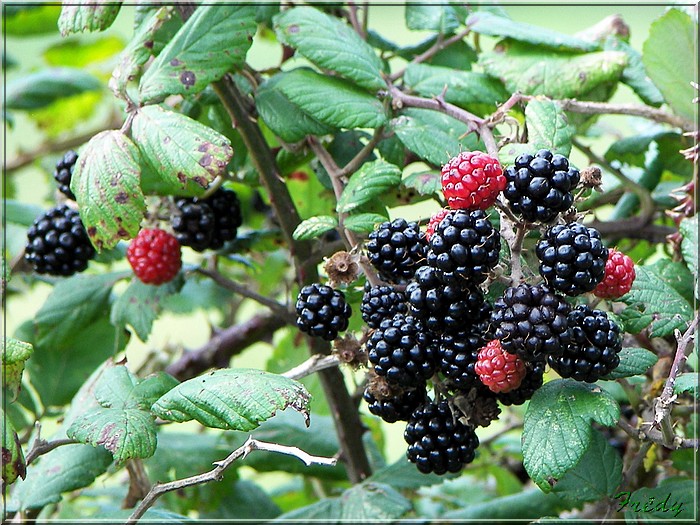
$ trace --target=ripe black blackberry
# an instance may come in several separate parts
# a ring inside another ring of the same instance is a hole
[[[510,203],[510,207],[516,214],[520,214],[526,221],[547,223],[553,221],[560,212],[568,210],[573,204],[573,190],[579,182],[580,174],[578,170],[570,166],[567,158],[558,154],[554,155],[548,150],[538,150],[534,156],[530,154],[521,154],[515,160],[515,164],[505,169],[506,185],[503,194]]]
[[[495,394],[496,399],[504,405],[521,405],[526,401],[532,398],[534,394],[543,384],[543,378],[545,367],[545,361],[535,361],[531,363],[527,363],[527,372],[519,387],[506,393],[499,393]]]
[[[426,391],[424,387],[420,387],[415,389],[404,390],[401,394],[386,399],[377,398],[367,387],[363,394],[363,399],[367,402],[369,411],[380,418],[389,423],[393,423],[397,421],[408,421],[412,413],[415,409],[426,401],[427,397]]]
[[[455,333],[446,333],[441,336],[437,347],[436,356],[437,367],[448,380],[449,384],[459,390],[467,391],[480,382],[474,368],[480,348],[485,344],[483,333],[473,329]]]
[[[539,272],[549,286],[569,296],[573,296],[592,291],[603,279],[605,275],[605,267],[608,256],[608,249],[604,246],[599,232],[595,229],[576,222],[572,222],[565,225],[556,225],[549,229],[541,240],[537,243],[535,252],[540,261]]]
[[[366,343],[368,359],[372,364],[377,375],[382,376],[392,382],[404,387],[419,386],[432,376],[435,370],[435,345],[433,339],[416,318],[398,313],[392,318],[383,319],[378,328],[373,331]]]
[[[69,276],[75,273],[84,271],[87,267],[89,262],[96,254],[81,220],[78,211],[71,209],[66,204],[52,208],[37,218],[27,232],[27,242],[25,248],[25,258],[34,268],[37,273],[61,276]]]
[[[479,316],[485,304],[483,293],[475,286],[462,288],[454,285],[446,285],[438,277],[438,270],[430,266],[425,265],[418,268],[412,281],[406,286],[406,295],[411,315],[419,319],[427,329],[435,333],[441,333],[445,331],[462,331],[469,327]]]
[[[473,284],[479,284],[485,281],[490,270],[494,268],[498,262],[500,247],[500,234],[493,226],[483,210],[454,210],[447,214],[438,224],[430,239],[426,263],[436,269],[438,278],[447,284],[463,287]]]
[[[447,401],[436,403],[429,401],[413,411],[404,432],[404,439],[408,443],[407,456],[410,461],[414,463],[421,473],[434,473],[440,475],[450,472],[458,472],[467,464],[474,460],[479,441],[473,428],[463,424],[454,417]]]
[[[392,286],[382,286],[384,285],[373,286],[367,281],[364,287],[364,292],[360,309],[362,317],[366,324],[371,328],[378,328],[382,320],[386,318],[392,318],[397,313],[407,314],[408,308],[404,292],[397,290]]]
[[[302,288],[296,301],[297,327],[302,331],[314,336],[330,341],[337,337],[338,333],[347,329],[352,311],[351,307],[346,301],[343,292],[319,283],[313,283]]]
[[[225,242],[236,238],[238,228],[242,223],[242,217],[240,203],[236,192],[225,188],[220,188],[206,199],[196,197],[192,198],[179,198],[174,202],[179,211],[172,217],[171,224],[180,244],[191,247],[200,252],[207,249],[216,250],[222,248]]]
[[[622,340],[619,326],[613,321],[609,319],[605,311],[593,310],[585,305],[579,305],[568,314],[568,322],[571,333],[571,342],[561,356],[548,356],[547,363],[561,376],[591,383],[608,374],[619,365],[619,354]]]
[[[570,339],[567,316],[571,308],[564,298],[557,295],[546,284],[530,285],[524,283],[514,287],[507,288],[502,296],[495,301],[491,318],[491,322],[495,338],[500,340],[504,350],[518,355],[527,362],[542,360],[548,355],[557,356],[562,354]]]
[[[402,218],[398,218],[390,222],[385,221],[369,234],[366,246],[368,258],[383,279],[389,283],[398,284],[404,283],[412,278],[416,270],[425,259],[427,247],[425,236],[421,233],[417,222],[408,222]]]
[[[73,170],[78,158],[78,154],[74,150],[69,150],[64,155],[56,164],[53,176],[58,184],[58,190],[70,199],[75,200],[75,196],[70,189],[70,186]]]

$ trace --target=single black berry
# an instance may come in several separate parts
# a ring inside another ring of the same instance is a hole
[[[572,222],[565,225],[556,225],[549,229],[541,240],[536,244],[536,254],[540,262],[539,271],[547,284],[556,290],[571,296],[579,295],[583,293],[592,291],[603,279],[605,274],[605,267],[608,256],[608,250],[604,245],[597,230],[577,222]]]
[[[543,378],[545,366],[544,361],[535,361],[526,364],[527,369],[526,374],[518,388],[505,393],[498,393],[494,396],[504,405],[521,405],[526,401],[532,398],[534,394],[543,384]]]
[[[435,370],[434,353],[435,355],[434,340],[415,317],[397,313],[393,318],[383,320],[378,328],[374,330],[367,341],[366,346],[369,360],[372,364],[377,375],[384,377],[388,380],[401,386],[419,386],[432,376]]]
[[[384,281],[395,284],[405,283],[412,278],[416,270],[425,259],[427,246],[424,235],[420,230],[417,222],[408,222],[402,218],[398,218],[390,222],[388,221],[382,223],[373,231],[369,234],[366,246],[368,258]]]
[[[364,292],[360,308],[362,317],[366,324],[371,328],[378,328],[382,320],[387,318],[391,319],[397,313],[401,313],[406,314],[408,310],[405,294],[391,286],[382,286],[384,285],[372,286],[369,282],[365,282]]]
[[[51,209],[37,218],[27,232],[27,242],[25,248],[25,258],[34,268],[37,273],[61,276],[69,276],[75,273],[84,271],[96,253],[89,239],[78,212],[65,204]]]
[[[545,284],[531,285],[524,283],[514,287],[507,288],[502,296],[495,301],[491,318],[491,322],[495,338],[500,340],[504,350],[518,355],[526,361],[542,360],[548,355],[558,356],[562,354],[570,339],[567,317],[571,307],[566,300],[555,293]]]
[[[622,340],[619,326],[613,321],[609,319],[605,311],[593,310],[585,305],[579,305],[571,311],[567,318],[571,333],[571,343],[561,356],[548,356],[547,363],[561,376],[591,383],[608,374],[619,365],[619,354]]]
[[[454,210],[447,214],[438,224],[430,239],[427,260],[428,265],[436,269],[438,278],[447,284],[463,287],[473,284],[479,284],[485,281],[489,273],[498,263],[500,247],[500,234],[493,226],[483,210]]]
[[[297,327],[302,331],[314,336],[330,341],[336,338],[338,333],[347,329],[352,311],[350,306],[346,301],[343,292],[319,283],[313,283],[302,288],[296,301]]]
[[[56,164],[53,176],[58,184],[58,189],[70,199],[75,200],[75,196],[70,189],[70,186],[73,170],[78,158],[78,154],[74,150],[69,150]]]
[[[412,414],[404,432],[404,439],[408,443],[407,456],[409,460],[415,464],[419,471],[426,474],[431,472],[440,475],[450,472],[458,472],[467,464],[474,460],[479,441],[473,428],[462,423],[453,416],[447,401],[436,403],[430,401],[418,407]]]
[[[573,191],[580,179],[579,171],[569,165],[568,159],[562,155],[557,154],[553,155],[549,150],[540,150],[535,155],[527,154],[521,154],[515,160],[515,164],[505,169],[506,185],[503,194],[509,202],[512,210],[523,217],[526,221],[547,223],[553,221],[560,212],[568,210],[573,204]]]
[[[367,402],[369,411],[387,422],[392,423],[399,421],[408,421],[412,413],[417,407],[425,402],[427,398],[425,387],[420,387],[415,389],[405,390],[399,395],[383,399],[377,398],[369,389],[365,389],[363,395],[363,399]]]

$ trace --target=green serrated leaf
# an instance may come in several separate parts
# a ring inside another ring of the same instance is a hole
[[[401,171],[397,166],[386,162],[382,160],[377,160],[362,165],[360,169],[351,176],[338,201],[336,209],[340,213],[347,213],[379,196],[388,189],[397,186],[401,181]]]
[[[102,89],[102,83],[91,74],[81,69],[63,67],[61,68],[47,68],[16,79],[9,83],[6,90],[4,108],[11,110],[34,110],[46,107],[62,98]]]
[[[431,171],[427,172],[423,171],[421,172],[413,173],[403,179],[402,184],[407,187],[415,189],[420,195],[429,195],[438,194],[442,189],[441,174],[437,172]]]
[[[622,460],[618,452],[613,448],[599,431],[593,430],[590,443],[585,453],[577,465],[566,473],[553,488],[552,492],[576,506],[581,506],[584,502],[602,501],[614,494],[622,481]]]
[[[13,338],[8,338],[3,340],[2,356],[1,357],[4,394],[10,402],[14,401],[18,395],[21,384],[22,376],[25,366],[25,362],[29,359],[33,352],[33,345]]]
[[[387,220],[387,217],[374,213],[359,213],[355,215],[349,215],[344,222],[344,226],[349,230],[360,233],[365,233],[373,231],[376,225]]]
[[[474,111],[481,114],[494,110],[498,104],[503,102],[508,98],[508,94],[502,84],[492,77],[485,74],[469,71],[459,71],[452,68],[419,64],[409,64],[404,75],[404,83],[420,95],[427,97],[440,96],[444,91],[444,100],[448,102]]]
[[[81,218],[90,239],[97,251],[113,248],[120,240],[133,238],[137,233],[146,208],[144,196],[140,186],[139,150],[120,130],[110,130],[101,132],[94,136],[83,149],[74,169],[70,186],[78,204]]]
[[[12,484],[19,478],[25,479],[26,473],[26,464],[24,454],[18,436],[7,415],[2,407],[0,407],[0,435],[2,435],[2,477],[3,487],[7,487]]]
[[[331,216],[315,216],[301,222],[296,228],[293,233],[293,238],[297,240],[307,240],[315,238],[330,230],[334,229],[338,226],[338,222],[336,218]]]
[[[392,126],[396,134],[404,145],[412,152],[434,165],[441,166],[461,151],[477,149],[477,140],[473,133],[466,136],[468,129],[467,125],[447,115],[430,110],[422,109],[411,109],[403,112],[403,114],[392,121]]]
[[[569,124],[565,113],[555,101],[543,98],[538,98],[529,101],[525,109],[525,114],[528,137],[528,145],[533,150],[548,149],[554,153],[558,153],[568,157],[571,150],[571,139],[575,130]]]
[[[570,50],[587,52],[601,49],[598,44],[545,28],[522,22],[518,22],[506,17],[497,15],[486,11],[477,11],[468,17],[466,24],[473,32],[485,35],[512,39],[535,45],[543,46],[559,50]]]
[[[144,410],[150,410],[151,406],[161,397],[178,385],[179,381],[172,376],[162,371],[150,375],[139,381],[132,390],[132,397],[135,401],[135,406]]]
[[[156,450],[157,442],[155,418],[151,413],[143,410],[131,408],[97,408],[78,417],[67,430],[67,436],[83,443],[95,446],[102,446],[109,451],[117,462],[121,463],[131,458],[146,458],[152,456]]]
[[[585,99],[587,95],[595,89],[607,83],[617,82],[627,64],[627,55],[621,52],[607,51],[579,54],[549,51],[523,43],[511,42],[502,50],[492,51],[481,54],[479,62],[487,73],[502,80],[509,92],[519,92],[530,95],[544,95],[554,99],[572,98]]]
[[[219,369],[208,374],[187,381],[179,385],[160,398],[152,407],[153,413],[165,420],[180,422],[195,419],[205,426],[217,428],[247,431],[254,429],[262,422],[275,415],[276,411],[291,407],[300,412],[308,419],[309,394],[300,383],[282,376],[255,369]]]
[[[139,95],[142,103],[150,104],[162,101],[168,96],[175,94],[186,95],[200,92],[212,82],[221,79],[225,73],[241,67],[244,63],[257,28],[254,4],[212,4],[199,6],[156,58],[142,77],[139,86]]]
[[[448,5],[408,3],[405,7],[405,16],[406,26],[411,30],[423,30],[436,31],[443,34],[449,34],[459,27],[460,23],[464,23],[464,13],[456,6],[452,5]]]
[[[285,10],[274,19],[274,28],[280,41],[294,48],[302,55],[321,68],[333,71],[367,89],[375,91],[387,87],[382,77],[382,62],[371,47],[349,26],[336,17],[332,17],[312,7],[304,6]]]
[[[149,336],[153,324],[161,310],[163,302],[171,295],[178,292],[183,283],[181,279],[174,280],[159,286],[145,284],[134,278],[127,288],[112,305],[110,320],[115,326],[121,327],[129,325],[134,329],[140,340],[146,342]]]
[[[643,348],[635,347],[627,347],[621,349],[619,353],[620,360],[620,364],[603,379],[615,379],[629,377],[636,375],[643,374],[658,361],[658,357],[650,351]]]
[[[536,391],[528,406],[524,421],[523,440],[523,462],[526,470],[533,481],[545,492],[549,492],[561,477],[578,464],[591,442],[591,422],[595,421],[604,426],[613,426],[619,418],[619,406],[609,394],[597,386],[568,379],[560,379],[548,382]]]
[[[693,314],[692,306],[669,284],[658,274],[658,269],[645,266],[637,266],[635,270],[636,276],[631,291],[619,299],[629,306],[619,314],[629,332],[636,333],[647,327],[651,327],[651,335],[655,337],[662,337],[672,334],[674,330],[682,328],[691,318]]]
[[[605,159],[610,162],[615,160],[630,165],[644,167],[646,163],[647,152],[651,143],[660,141],[666,137],[679,136],[674,132],[657,130],[647,133],[625,137],[611,144],[605,154]]]
[[[676,381],[674,387],[674,393],[678,394],[688,392],[695,397],[698,398],[698,393],[699,374],[687,372],[677,376]]]
[[[697,61],[696,53],[698,28],[689,15],[678,9],[673,8],[667,10],[661,17],[651,24],[648,37],[643,46],[642,61],[648,75],[660,91],[675,113],[691,122],[695,122],[696,106],[692,101],[698,95],[691,83],[694,79],[693,73],[696,69]],[[671,55],[674,60],[668,60]]]
[[[360,88],[340,78],[323,75],[307,69],[295,69],[280,78],[277,87],[289,100],[309,116],[327,126],[338,128],[352,129],[357,128],[375,128],[384,124],[387,118],[385,109],[381,101]]]
[[[73,33],[77,33],[98,31],[102,31],[110,27],[120,11],[121,2],[96,2],[89,0],[80,0],[80,1],[68,3],[63,3],[58,21],[58,26],[62,36],[67,36]]]
[[[225,174],[229,161],[234,153],[229,141],[226,137],[206,126],[177,112],[168,111],[158,106],[147,106],[138,110],[132,124],[132,137],[141,152],[144,164],[149,168],[147,173],[143,174],[142,186],[144,192],[192,196],[201,194],[217,176]]]
[[[632,89],[640,98],[645,103],[657,107],[664,103],[664,97],[648,76],[643,65],[641,53],[635,49],[625,41],[616,36],[610,36],[606,41],[604,45],[604,50],[621,51],[627,54],[628,58],[628,63],[622,74],[621,81]]]

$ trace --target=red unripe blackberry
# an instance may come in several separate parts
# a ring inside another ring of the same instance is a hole
[[[621,297],[630,291],[636,275],[634,263],[630,257],[614,248],[609,250],[608,258],[605,264],[605,273],[602,281],[596,287],[593,292],[597,297],[609,299],[615,299]]]
[[[89,261],[95,256],[96,252],[89,239],[78,212],[64,204],[53,208],[37,218],[27,232],[27,242],[25,246],[25,260],[31,264],[37,273],[61,276],[69,276],[86,269]]]
[[[493,393],[507,393],[519,387],[526,373],[526,366],[524,361],[516,355],[504,351],[498,339],[495,339],[488,342],[484,347],[479,350],[476,362],[474,366],[474,370],[483,384],[487,386]]]
[[[366,324],[371,328],[378,328],[382,320],[387,318],[391,319],[397,313],[401,313],[406,314],[408,310],[405,293],[390,286],[373,286],[367,281],[364,288],[364,292],[360,309],[362,317]]]
[[[157,229],[141,229],[136,237],[132,240],[127,249],[127,258],[137,278],[146,284],[159,285],[173,280],[181,268],[181,251],[180,244],[174,236],[163,230]]]
[[[504,171],[507,182],[503,193],[515,213],[521,215],[526,221],[548,223],[553,221],[559,213],[568,210],[573,204],[573,191],[581,178],[578,170],[570,166],[567,158],[558,154],[553,155],[549,150],[540,150],[534,156],[530,154],[521,154],[515,160],[515,164]]]
[[[500,234],[493,226],[483,210],[454,210],[447,214],[440,222],[430,239],[426,263],[438,271],[438,278],[445,283],[463,287],[472,284],[479,284],[485,281],[489,272],[498,264],[500,248]]]
[[[608,257],[608,249],[604,246],[599,232],[595,229],[576,222],[572,222],[565,225],[559,224],[549,229],[541,240],[537,242],[535,253],[540,261],[539,272],[549,286],[569,296],[573,296],[592,291],[604,277],[606,261]]]
[[[571,308],[564,298],[556,294],[546,284],[530,285],[523,283],[515,287],[510,287],[495,301],[491,319],[495,339],[499,339],[504,350],[516,354],[527,362],[542,360],[549,355],[557,356],[562,354],[570,339],[567,316]]]
[[[58,184],[58,190],[70,199],[75,200],[75,196],[70,189],[71,180],[74,167],[78,159],[78,155],[74,150],[69,150],[64,155],[56,164],[53,176]]]
[[[441,176],[443,193],[451,209],[485,209],[494,204],[500,192],[505,188],[506,180],[501,166],[498,160],[482,152],[461,152],[442,167]]]
[[[450,472],[455,473],[460,471],[467,464],[474,460],[479,441],[473,428],[462,423],[453,416],[447,401],[436,403],[429,401],[413,411],[404,432],[404,439],[408,443],[407,454],[408,459],[415,464],[419,471],[423,473],[434,473],[440,475]]]
[[[431,237],[435,230],[437,226],[445,217],[451,210],[448,208],[443,208],[432,215],[426,228],[425,238],[428,243]]]
[[[432,376],[435,370],[434,354],[435,356],[434,340],[415,317],[397,314],[392,318],[383,320],[378,328],[373,331],[366,343],[366,348],[369,362],[373,365],[375,373],[400,386],[407,387],[424,385],[426,380]]]
[[[424,386],[414,389],[404,390],[400,395],[383,399],[379,399],[373,395],[369,388],[365,389],[363,396],[364,401],[368,403],[368,409],[372,414],[377,416],[389,423],[393,423],[397,421],[408,421],[412,413],[415,409],[426,401],[427,397]]]
[[[621,348],[622,339],[619,326],[613,321],[609,319],[604,311],[594,310],[585,305],[579,305],[569,313],[568,320],[572,340],[561,356],[548,356],[547,362],[561,377],[570,377],[576,380],[592,383],[614,370],[619,364],[619,352]]]
[[[366,245],[367,253],[370,262],[378,272],[381,278],[390,283],[395,284],[405,283],[412,278],[416,270],[425,259],[425,253],[427,248],[425,237],[420,230],[417,222],[408,222],[402,218],[398,218],[390,222],[385,221],[369,234]]]
[[[543,384],[543,380],[545,365],[545,361],[533,361],[526,364],[526,374],[518,387],[506,393],[501,392],[495,395],[497,400],[504,405],[521,405],[526,401],[532,398],[534,394]]]
[[[347,303],[343,292],[319,283],[313,283],[303,287],[299,292],[295,306],[297,315],[296,325],[301,331],[329,341],[337,339],[338,333],[347,329],[352,311],[351,306]]]

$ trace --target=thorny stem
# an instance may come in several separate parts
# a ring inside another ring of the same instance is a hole
[[[331,458],[314,456],[307,453],[299,448],[260,441],[249,436],[246,442],[223,460],[214,463],[215,468],[205,473],[165,483],[156,483],[128,518],[126,524],[136,523],[155,502],[163,494],[188,487],[214,481],[222,481],[224,472],[236,461],[245,458],[250,452],[257,450],[274,452],[294,456],[301,460],[307,467],[315,464],[329,466],[334,466],[338,460]]]

